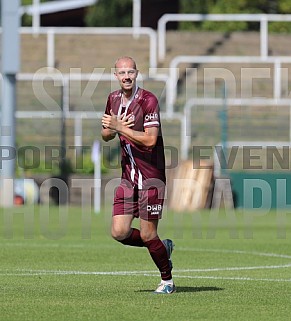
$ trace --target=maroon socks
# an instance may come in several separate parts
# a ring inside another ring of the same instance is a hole
[[[125,245],[140,247],[144,247],[145,245],[140,236],[140,231],[138,229],[132,228],[132,231],[129,237],[123,240],[119,241],[121,243]]]
[[[155,239],[148,241],[144,243],[148,250],[152,258],[159,270],[160,271],[162,280],[170,280],[172,279],[171,268],[167,254],[166,248],[165,247],[161,240],[157,237]]]
[[[160,271],[162,280],[172,280],[171,268],[167,254],[166,248],[165,247],[161,240],[157,237],[147,242],[143,242],[140,236],[140,232],[138,229],[132,228],[132,232],[129,237],[119,242],[123,244],[131,246],[142,247],[146,246],[154,262]]]

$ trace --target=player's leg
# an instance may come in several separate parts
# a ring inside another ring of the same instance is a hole
[[[112,217],[111,230],[111,234],[114,239],[118,241],[120,241],[127,238],[130,235],[131,231],[131,225],[133,220],[133,216],[131,215],[115,215]]]
[[[114,199],[113,208],[113,214],[111,228],[111,233],[113,238],[125,245],[136,246],[140,247],[144,246],[143,242],[141,239],[139,230],[131,227],[133,219],[137,215],[138,211],[138,205],[137,201],[138,193],[130,186],[124,181],[116,190]]]
[[[116,240],[125,245],[135,246],[139,247],[143,247],[145,245],[144,244],[140,236],[140,231],[137,229],[131,227],[131,226],[134,216],[124,214],[126,215],[115,215],[112,217],[111,232],[112,237]]]
[[[170,240],[161,241],[158,235],[158,222],[162,215],[165,190],[165,184],[156,184],[146,190],[141,190],[139,194],[140,223],[141,237],[153,260],[160,272],[162,281],[155,293],[171,293],[175,292],[175,285],[173,284],[171,271],[172,269],[172,263],[170,258],[173,248],[173,242]]]
[[[157,232],[158,224],[159,219],[153,220],[148,220],[140,219],[140,227],[141,237],[151,256],[153,260],[160,272],[162,281],[155,293],[159,293],[164,294],[171,293],[175,292],[175,286],[172,279],[172,266],[170,258],[172,248],[169,255],[166,246],[166,244],[162,241],[160,239]]]
[[[164,244],[160,239],[157,232],[158,223],[158,219],[154,220],[148,220],[140,219],[140,230],[141,238],[148,249],[151,256],[156,265],[161,273],[161,278],[164,280],[168,280],[172,278],[171,271],[171,264],[169,263],[169,259],[168,255],[167,250]]]

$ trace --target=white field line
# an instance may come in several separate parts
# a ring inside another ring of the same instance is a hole
[[[181,247],[183,248],[178,248],[179,251],[201,252],[207,252],[220,253],[239,254],[250,255],[261,256],[278,258],[282,258],[291,259],[291,255],[279,254],[274,253],[256,252],[251,251],[235,250],[215,249],[211,249],[195,248],[191,248]]]
[[[113,272],[107,271],[104,272],[100,271],[99,272],[93,271],[76,271],[46,270],[14,270],[16,271],[12,273],[10,269],[8,273],[4,271],[0,271],[0,275],[9,276],[29,276],[50,275],[102,275],[109,275],[118,276],[127,275],[125,276],[133,275],[137,275],[148,274],[152,273],[151,275],[157,274],[158,276],[158,273],[151,271],[111,271]]]
[[[261,256],[279,258],[287,259],[291,259],[291,255],[271,253],[262,252],[258,252],[239,250],[214,249],[188,247],[175,247],[176,251],[193,252],[207,252],[214,253],[239,254],[248,255]],[[25,243],[27,244],[21,243],[16,242],[14,243],[3,243],[2,246],[17,247],[34,247],[38,248],[42,247],[55,248],[55,247],[60,248],[97,248],[95,249],[102,248],[116,248],[117,246],[113,244],[111,245],[104,244],[100,246],[101,245],[83,244],[72,244],[48,243],[44,244],[38,243]],[[128,249],[131,250],[130,246]]]
[[[265,278],[259,278],[241,277],[226,277],[208,276],[175,276],[175,278],[179,278],[196,279],[207,279],[222,280],[226,280],[245,281],[257,281],[276,282],[291,282],[291,279],[275,279],[269,278],[271,279]]]
[[[180,273],[195,272],[208,272],[227,271],[237,271],[252,270],[269,269],[273,269],[290,268],[291,266],[291,264],[286,264],[284,265],[279,265],[263,266],[259,266],[239,267],[232,267],[218,268],[198,269],[182,269],[175,271]]]
[[[120,276],[141,276],[139,275],[148,276],[158,276],[159,274],[155,272],[143,271],[131,271],[109,272],[102,272],[68,271],[36,271],[30,270],[32,271],[22,272],[21,271],[14,273],[6,273],[0,272],[0,275],[7,276],[29,276],[52,275],[100,275],[105,276],[103,275]],[[279,282],[291,282],[291,279],[286,279],[262,278],[240,277],[230,277],[208,276],[183,276],[174,274],[174,278],[200,279],[226,280],[247,281],[256,281]]]
[[[245,281],[258,281],[281,282],[291,282],[291,279],[258,278],[242,277],[204,276],[183,275],[179,275],[179,273],[199,272],[208,272],[231,271],[241,271],[265,269],[275,269],[290,268],[291,264],[287,264],[283,265],[259,266],[237,267],[214,268],[202,269],[186,269],[174,270],[174,277],[177,278],[200,279],[232,280]],[[124,276],[158,276],[159,274],[153,271],[107,271],[103,272],[89,271],[72,271],[50,270],[30,270],[18,269],[13,271],[9,270],[0,270],[0,276],[28,276],[51,275],[94,275],[98,276],[101,275]],[[179,248],[179,251],[208,252],[238,254],[262,256],[291,259],[291,256],[273,253],[255,252],[236,250],[212,249]]]
[[[8,272],[8,270],[0,270],[0,275],[9,275],[7,274],[16,275],[38,275],[42,274],[47,275],[53,274],[51,275],[128,275],[151,274],[157,274],[157,272],[151,270],[149,271],[80,271],[70,270],[72,271],[66,270],[37,270],[15,269],[12,273],[10,268]],[[291,264],[285,264],[283,265],[257,266],[235,267],[214,268],[198,269],[174,269],[173,272],[177,273],[200,272],[207,272],[230,271],[245,271],[250,270],[271,269],[275,269],[290,268]]]

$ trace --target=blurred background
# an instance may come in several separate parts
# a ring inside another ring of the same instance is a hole
[[[20,25],[20,69],[17,74],[15,143],[16,147],[15,176],[20,182],[18,196],[22,193],[22,202],[28,201],[22,179],[32,179],[39,187],[47,178],[55,177],[62,178],[69,185],[72,178],[93,178],[92,146],[96,140],[100,141],[102,178],[104,187],[112,177],[120,177],[118,140],[102,145],[100,134],[100,122],[109,92],[119,87],[112,79],[112,68],[117,57],[123,55],[134,56],[141,74],[139,80],[140,85],[154,92],[159,99],[162,114],[169,182],[174,178],[186,178],[195,169],[201,167],[200,160],[205,158],[209,170],[205,181],[206,197],[203,204],[192,204],[193,208],[211,206],[216,178],[226,177],[231,179],[234,206],[244,206],[243,181],[248,174],[265,179],[273,190],[280,174],[286,181],[288,190],[290,166],[290,74],[291,6],[290,1],[239,0],[234,2],[229,0],[99,0],[82,1],[74,0],[36,1],[22,0],[19,9]],[[80,191],[71,187],[68,202],[80,205]],[[54,197],[52,192],[49,198],[38,195],[29,201],[47,202],[51,196],[59,204],[58,196]],[[184,174],[178,174],[178,168],[188,161],[192,162],[188,170],[184,168]],[[258,203],[250,204],[261,208],[264,196],[258,196]],[[221,149],[229,162],[224,163],[221,157]],[[278,206],[276,196],[270,206]],[[188,188],[190,200],[194,191]],[[197,155],[195,147],[202,147]],[[107,202],[104,194],[101,202]],[[198,179],[195,171],[193,179]]]

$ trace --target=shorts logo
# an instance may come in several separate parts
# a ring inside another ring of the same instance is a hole
[[[161,210],[162,210],[162,205],[158,204],[154,204],[156,205],[147,205],[147,211],[152,213],[150,214],[152,215],[159,215]]]
[[[158,114],[156,113],[149,113],[151,114],[147,114],[145,117],[146,122],[147,121],[152,120],[158,120]]]

